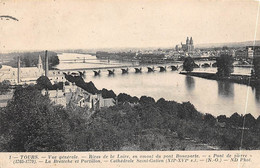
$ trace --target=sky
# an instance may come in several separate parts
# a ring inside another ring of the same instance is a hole
[[[238,42],[255,40],[260,40],[260,33],[255,30],[260,30],[260,22],[257,23],[258,1],[254,0],[193,0],[189,1],[185,0],[97,0],[76,0],[72,1],[66,0],[44,0],[46,1],[34,0],[21,1],[15,0],[0,0],[0,15],[9,15],[18,19],[19,21],[0,19],[0,52],[15,50],[34,50],[75,49],[112,48],[139,47],[137,48],[150,47],[173,47],[177,44],[184,43],[187,37],[193,36],[194,44],[214,43],[231,42]]]

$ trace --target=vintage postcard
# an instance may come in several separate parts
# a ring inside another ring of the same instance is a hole
[[[44,0],[26,0],[22,1],[10,0],[0,0],[0,168],[19,167],[160,167],[170,168],[175,167],[208,167],[253,168],[260,167],[260,32],[260,0],[104,0]]]

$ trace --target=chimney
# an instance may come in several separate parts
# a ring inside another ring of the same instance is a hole
[[[47,49],[45,52],[45,76],[48,77],[48,60]]]
[[[17,69],[17,84],[21,83],[20,82],[20,76],[21,78],[20,73],[21,75],[20,68],[20,56],[18,56]]]
[[[38,64],[37,65],[38,69],[43,69],[41,56],[39,54],[38,60]]]

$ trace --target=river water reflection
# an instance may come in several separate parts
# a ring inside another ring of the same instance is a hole
[[[116,69],[114,76],[108,76],[107,70],[101,70],[101,76],[95,77],[94,76],[92,71],[87,71],[87,76],[86,81],[93,81],[97,88],[100,89],[104,88],[111,89],[117,94],[124,93],[139,97],[143,95],[151,96],[157,100],[160,98],[164,98],[167,100],[173,100],[179,102],[184,102],[189,101],[195,106],[198,111],[215,115],[225,115],[229,116],[236,112],[240,114],[245,114],[246,100],[248,96],[248,103],[246,113],[250,113],[257,118],[260,114],[260,90],[243,85],[232,83],[210,80],[182,75],[177,72],[170,71],[170,69],[166,72],[161,72],[147,73],[147,69],[143,67],[143,73],[139,74],[134,73],[134,69],[130,68],[129,74],[121,74],[121,69]],[[88,63],[76,63],[78,62],[71,63],[61,62],[56,68],[64,69],[68,68],[91,67],[95,67],[99,66],[101,67],[115,65],[131,65],[131,63],[122,63],[116,61],[108,63],[106,61],[100,64],[96,64],[101,62],[100,60],[96,60],[94,56],[86,56],[95,64]],[[81,54],[63,54],[59,56],[60,60],[70,57],[78,57],[83,55]],[[242,70],[244,69],[239,68],[239,72],[250,73],[249,69]],[[214,69],[209,69],[209,71],[214,71]],[[201,71],[205,71],[205,69],[200,69]]]

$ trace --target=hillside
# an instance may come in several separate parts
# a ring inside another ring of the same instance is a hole
[[[217,47],[221,47],[225,46],[235,48],[241,47],[252,46],[254,43],[254,41],[246,41],[244,42],[238,42],[222,43],[216,43],[202,44],[198,44],[194,47],[199,48],[210,48]],[[260,45],[260,40],[259,40],[255,42],[255,45]]]

